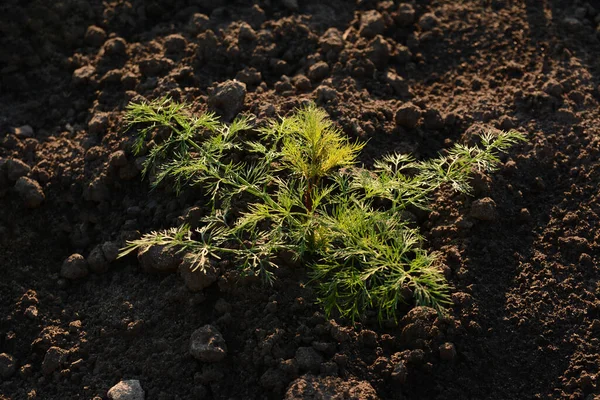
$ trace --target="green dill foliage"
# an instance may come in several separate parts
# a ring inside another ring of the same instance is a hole
[[[317,289],[318,299],[328,315],[336,314],[354,320],[362,318],[368,309],[376,310],[380,319],[395,319],[398,306],[406,302],[433,307],[441,312],[449,302],[449,286],[440,270],[436,253],[427,252],[422,246],[425,238],[403,218],[408,207],[427,209],[432,193],[442,185],[449,185],[458,192],[470,193],[469,179],[473,171],[493,172],[500,162],[498,155],[525,138],[516,131],[491,133],[481,136],[481,146],[456,145],[445,154],[431,160],[419,161],[408,155],[394,154],[385,156],[369,170],[356,166],[358,156],[364,144],[351,142],[328,118],[326,112],[313,105],[300,108],[291,116],[270,121],[256,129],[248,117],[239,118],[229,125],[221,123],[212,114],[192,115],[187,105],[175,103],[165,98],[151,102],[132,104],[126,110],[127,127],[137,129],[136,151],[140,152],[150,134],[158,128],[168,129],[169,137],[151,149],[143,171],[154,174],[153,184],[171,184],[179,191],[185,186],[201,186],[211,200],[212,212],[203,218],[201,227],[193,231],[186,225],[160,232],[152,232],[128,243],[120,255],[155,245],[175,246],[192,261],[192,269],[205,269],[213,259],[228,258],[246,274],[259,275],[267,282],[272,282],[285,253],[308,266],[311,281]],[[258,140],[248,140],[237,133],[250,130],[258,135]],[[234,154],[245,157],[245,161],[236,161]]]

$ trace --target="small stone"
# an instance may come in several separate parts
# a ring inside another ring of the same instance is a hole
[[[103,254],[106,260],[110,263],[111,263],[117,259],[119,252],[119,247],[115,242],[111,242],[109,241],[102,244],[102,248]]]
[[[87,200],[97,202],[99,203],[110,198],[110,192],[108,186],[102,181],[101,177],[97,177],[90,183],[84,191],[84,198]]]
[[[393,89],[396,94],[400,96],[409,96],[410,92],[408,83],[401,77],[392,71],[388,71],[385,76],[387,82]]]
[[[93,47],[99,47],[103,45],[106,39],[107,35],[103,28],[93,25],[92,25],[87,28],[84,39],[87,44]]]
[[[203,327],[198,329],[191,335],[190,342],[190,354],[199,361],[212,363],[221,361],[227,356],[227,347],[224,339],[216,327],[210,325],[206,325]]]
[[[273,314],[277,311],[278,307],[278,305],[277,301],[272,301],[266,304],[264,311],[269,314]]]
[[[570,32],[575,33],[579,32],[583,27],[584,26],[582,22],[578,19],[573,17],[566,17],[562,20],[562,24],[566,30]]]
[[[158,76],[164,74],[174,66],[174,62],[167,58],[157,57],[153,57],[144,59],[139,62],[139,70],[142,75],[146,77],[153,77]]]
[[[247,23],[243,22],[240,26],[239,32],[238,35],[238,39],[241,41],[252,42],[256,40],[257,39],[257,35],[254,29]]]
[[[249,86],[255,86],[259,85],[262,81],[262,76],[261,72],[256,69],[252,67],[247,67],[237,72],[235,79]]]
[[[40,206],[45,199],[45,195],[41,187],[38,182],[28,177],[22,176],[17,181],[15,185],[15,189],[23,201],[25,206],[28,208],[36,208]]]
[[[179,53],[185,50],[187,43],[185,38],[180,34],[171,34],[165,38],[164,45],[165,49],[167,53]]]
[[[397,125],[408,129],[412,129],[416,127],[421,114],[421,113],[418,107],[411,103],[405,103],[400,107],[396,113],[395,120]]]
[[[492,221],[496,219],[496,203],[490,197],[485,197],[485,198],[477,200],[472,203],[470,215],[474,218],[483,221]]]
[[[454,344],[448,342],[441,345],[440,344],[439,350],[440,354],[440,358],[445,361],[452,361],[456,356],[456,350]]]
[[[282,0],[282,4],[289,10],[292,11],[298,11],[299,9],[298,1],[296,0]]]
[[[309,78],[302,74],[301,74],[294,76],[292,79],[292,83],[298,91],[303,92],[307,91],[311,89],[311,83]]]
[[[16,369],[16,361],[14,357],[6,353],[0,353],[0,377],[4,380],[8,379],[15,373]]]
[[[87,65],[89,66],[83,66],[75,70],[72,75],[72,83],[75,85],[79,85],[88,84],[92,79],[96,71],[93,66]]]
[[[75,280],[83,278],[87,276],[89,272],[87,262],[83,256],[79,254],[75,253],[68,257],[63,263],[61,269],[60,275],[64,278],[72,280]]]
[[[123,38],[118,37],[112,38],[106,41],[103,46],[103,53],[110,56],[122,56],[126,55],[126,42]]]
[[[444,126],[444,120],[441,114],[438,110],[434,109],[428,109],[424,115],[423,121],[425,129],[436,130],[441,130]]]
[[[109,164],[113,167],[121,167],[126,165],[127,163],[127,158],[125,153],[122,149],[112,153],[109,157]]]
[[[13,128],[11,129],[11,133],[12,133],[18,137],[23,138],[30,138],[34,137],[34,132],[33,128],[29,125],[24,125],[19,127]]]
[[[33,305],[31,305],[24,311],[24,315],[28,318],[32,320],[38,319],[37,318],[39,314],[37,307]]]
[[[285,377],[285,373],[278,369],[270,368],[260,377],[260,385],[265,389],[270,390],[274,390],[279,391],[284,388]]]
[[[96,113],[88,123],[88,130],[90,134],[104,134],[108,126],[108,116],[103,113]]]
[[[329,75],[330,71],[329,65],[323,61],[319,61],[310,67],[307,74],[309,78],[313,81],[321,81]]]
[[[112,400],[145,400],[145,393],[142,388],[139,380],[125,380],[121,381],[110,389],[107,394],[108,398]]]
[[[330,28],[319,38],[319,44],[321,45],[321,49],[326,53],[330,52],[337,53],[341,51],[344,47],[344,43],[343,34],[336,28]]]
[[[378,336],[376,332],[369,330],[364,330],[360,332],[359,338],[361,342],[364,346],[369,348],[373,348],[377,347],[378,341]]]
[[[194,34],[198,34],[205,31],[208,27],[210,22],[210,18],[206,15],[201,13],[196,13],[191,16],[188,26],[188,30]]]
[[[407,378],[407,372],[408,374],[407,368],[402,360],[398,360],[393,366],[393,368],[390,376],[392,380],[393,380],[401,384],[405,383]],[[393,357],[396,358],[400,358],[398,357]]]
[[[296,352],[295,358],[301,370],[313,372],[317,373],[319,371],[320,365],[323,361],[322,355],[317,352],[313,347],[299,347]]]
[[[420,28],[424,31],[428,31],[439,25],[439,19],[432,13],[425,13],[427,14],[423,14],[419,20],[418,24]]]
[[[45,355],[44,359],[42,363],[42,371],[44,375],[48,375],[60,368],[62,364],[67,360],[68,351],[55,346],[48,349]]]
[[[415,18],[415,11],[412,5],[408,3],[401,3],[396,14],[395,20],[398,25],[402,27],[409,26],[414,22]]]
[[[8,179],[12,181],[16,181],[20,178],[28,175],[31,169],[27,164],[20,160],[11,158],[6,161],[5,165]]]
[[[106,259],[103,252],[102,247],[99,245],[92,250],[87,259],[88,264],[91,270],[96,273],[103,273],[109,270],[109,263]]]
[[[563,85],[553,79],[551,79],[545,83],[542,89],[545,92],[550,95],[555,97],[560,98],[564,91]]]
[[[202,268],[194,266],[192,257],[185,257],[183,261],[179,266],[179,273],[188,289],[193,292],[201,291],[216,282],[219,276],[219,270],[213,263],[209,262]]]
[[[321,85],[314,91],[316,92],[317,102],[322,103],[326,103],[335,99],[336,99],[337,95],[337,91],[335,89],[325,85]]]
[[[367,38],[371,38],[383,33],[385,29],[385,23],[382,15],[378,11],[374,10],[370,10],[362,13],[360,20],[360,27],[359,31],[360,35]]]
[[[176,271],[182,260],[181,254],[177,254],[177,249],[167,247],[163,245],[154,245],[144,249],[140,249],[138,253],[138,260],[143,269],[147,272],[157,272],[155,271],[163,272]]]
[[[229,121],[243,109],[246,92],[246,85],[243,83],[236,80],[230,80],[219,84],[217,86],[209,97],[208,102],[209,106],[223,117],[224,119]]]

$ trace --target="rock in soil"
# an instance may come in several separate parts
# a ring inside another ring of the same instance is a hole
[[[474,218],[483,221],[492,221],[496,219],[496,204],[493,199],[487,197],[477,200],[472,203],[470,216]]]
[[[145,272],[175,272],[182,261],[182,256],[178,254],[176,249],[167,247],[163,245],[155,245],[145,249],[140,249],[138,253],[138,260]]]
[[[183,279],[186,286],[190,291],[195,292],[201,291],[217,281],[219,274],[219,269],[211,263],[207,264],[204,268],[197,268],[193,270],[192,258],[186,257],[183,262],[179,266],[179,271],[180,275]]]
[[[4,379],[4,380],[8,379],[13,375],[16,370],[16,361],[14,357],[6,353],[0,353],[0,378]]]
[[[405,103],[398,109],[395,116],[395,120],[397,125],[408,129],[412,129],[416,127],[421,114],[421,113],[418,107],[411,103]]]
[[[229,121],[243,109],[246,92],[246,85],[243,83],[236,80],[231,80],[218,84],[217,86],[209,97],[208,102],[209,106],[216,112],[222,116],[225,121]]]
[[[60,368],[62,364],[64,364],[67,358],[68,351],[58,347],[54,346],[48,349],[45,355],[44,359],[42,363],[42,371],[44,375],[48,375]]]
[[[112,400],[145,400],[145,393],[141,385],[139,380],[124,380],[121,381],[110,389],[107,394],[108,398]]]
[[[40,206],[45,199],[45,195],[43,190],[38,182],[30,178],[23,176],[18,179],[15,185],[15,189],[23,201],[24,205],[28,208],[36,208]]]
[[[374,389],[368,382],[351,379],[345,382],[343,379],[334,377],[318,377],[309,374],[301,377],[292,382],[287,391],[285,396],[285,400],[312,400],[335,399],[370,400],[377,400],[379,397]]]
[[[295,357],[296,360],[300,369],[304,371],[315,372],[319,372],[320,365],[323,361],[322,355],[317,352],[313,347],[301,347],[297,349]]]
[[[32,170],[27,164],[20,160],[10,158],[12,159],[7,160],[5,166],[7,173],[8,178],[12,181],[17,181],[21,177],[26,176]]]
[[[104,253],[102,249],[102,246],[98,245],[92,250],[87,259],[88,264],[91,270],[96,273],[102,273],[106,272],[109,268],[109,261],[105,258]]]
[[[60,273],[62,277],[67,279],[74,280],[80,279],[85,277],[89,274],[88,263],[82,255],[76,253],[70,256],[63,262]]]
[[[213,363],[223,360],[227,354],[227,346],[223,337],[216,327],[210,325],[206,325],[203,327],[198,329],[191,335],[190,342],[190,353],[193,357],[202,362]]]

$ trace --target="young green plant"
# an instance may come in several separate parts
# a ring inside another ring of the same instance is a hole
[[[408,207],[427,209],[432,193],[442,185],[448,184],[457,191],[470,193],[469,179],[473,171],[492,172],[499,164],[498,154],[525,138],[518,131],[490,133],[481,136],[481,147],[456,145],[445,155],[431,160],[419,161],[408,155],[390,154],[375,162],[373,170],[356,167],[357,157],[365,144],[351,142],[328,118],[326,112],[313,105],[302,107],[288,117],[268,121],[261,128],[252,128],[250,119],[242,117],[227,125],[219,122],[212,114],[192,115],[187,106],[163,99],[150,102],[131,104],[126,113],[127,126],[138,128],[136,151],[140,151],[151,132],[157,128],[168,129],[169,137],[150,150],[144,171],[155,173],[153,184],[172,184],[178,191],[187,186],[202,186],[211,201],[213,211],[203,218],[201,227],[193,231],[187,225],[160,232],[152,232],[128,244],[122,255],[154,245],[174,246],[190,258],[194,269],[205,269],[212,260],[227,257],[246,274],[258,274],[270,283],[274,278],[273,270],[282,264],[282,254],[291,255],[308,266],[310,279],[318,291],[318,300],[328,315],[336,314],[353,320],[362,318],[368,309],[376,310],[380,320],[394,318],[399,304],[408,302],[429,306],[441,311],[449,301],[449,286],[440,270],[436,253],[427,252],[422,246],[425,238],[403,218]],[[244,140],[240,132],[256,133],[258,140]],[[246,160],[235,162],[236,156]]]

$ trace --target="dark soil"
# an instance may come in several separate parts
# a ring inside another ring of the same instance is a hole
[[[0,11],[0,399],[106,399],[108,390],[121,380],[138,379],[148,399],[242,399],[315,398],[458,399],[600,398],[600,233],[599,37],[600,5],[595,2],[558,0],[414,1],[237,1],[193,0],[29,1],[3,0]],[[123,109],[131,99],[164,96],[190,101],[198,111],[205,110],[214,87],[237,77],[247,88],[242,111],[262,118],[287,113],[308,99],[318,102],[350,137],[368,140],[364,163],[391,151],[411,152],[426,158],[487,128],[516,129],[528,135],[528,143],[513,148],[497,173],[476,179],[473,198],[441,192],[429,214],[418,216],[430,250],[441,251],[455,304],[444,319],[426,308],[401,309],[399,326],[368,320],[356,325],[323,317],[301,266],[282,266],[272,289],[229,272],[202,292],[189,292],[178,273],[145,273],[134,256],[110,263],[109,271],[71,280],[60,277],[63,261],[76,252],[89,259],[95,248],[108,242],[118,245],[145,232],[177,225],[205,206],[201,193],[189,191],[178,197],[165,190],[151,191],[139,174],[140,161],[131,153],[132,133],[122,132]],[[227,345],[227,357],[218,363],[202,363],[189,354],[191,333],[208,324],[219,329]]]

